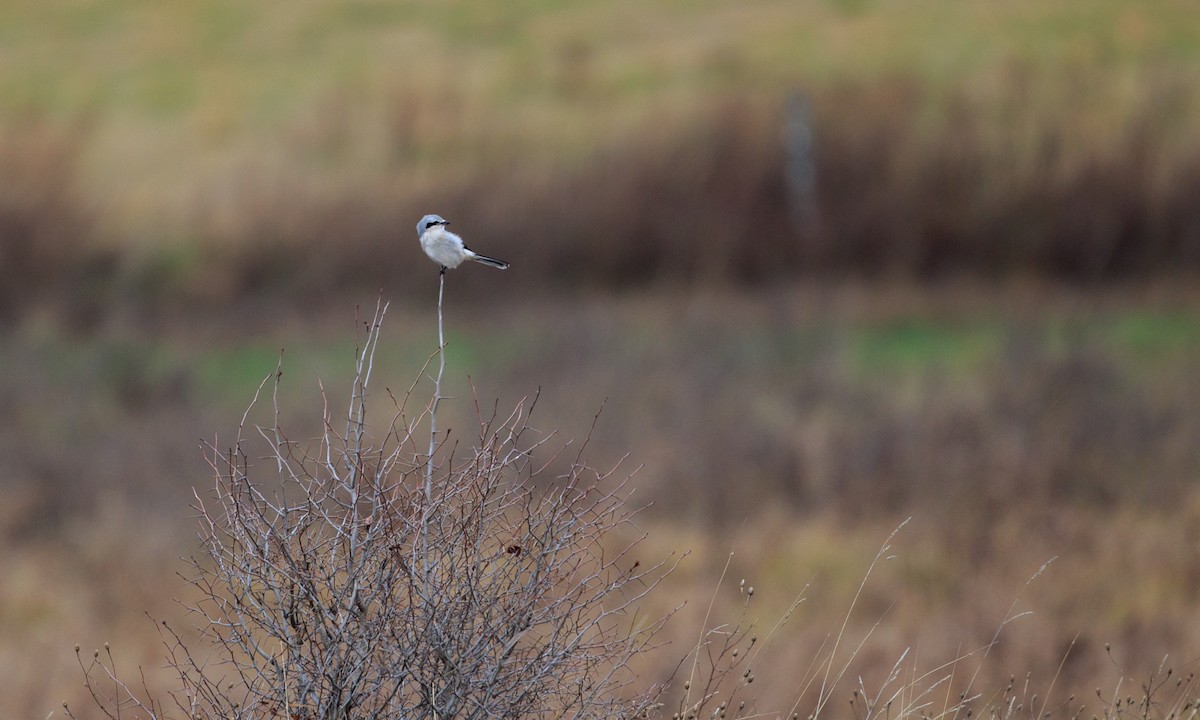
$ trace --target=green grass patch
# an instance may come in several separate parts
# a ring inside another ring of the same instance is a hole
[[[1051,317],[1034,323],[1023,322],[984,321],[966,324],[923,317],[911,317],[879,325],[863,325],[850,330],[851,360],[864,373],[886,372],[909,373],[938,369],[963,374],[981,370],[990,363],[1001,362],[1000,354],[1016,342],[1044,357],[1060,357],[1094,345],[1130,362],[1134,367],[1165,363],[1187,363],[1200,355],[1200,316],[1190,311],[1165,311],[1132,310],[1080,318]]]
[[[1198,357],[1200,352],[1200,316],[1194,312],[1174,311],[1162,313],[1133,312],[1116,317],[1106,333],[1110,342],[1120,351],[1130,353],[1136,358],[1153,361],[1186,355],[1192,358]]]
[[[258,385],[276,369],[280,360],[280,351],[278,347],[250,343],[224,348],[214,348],[197,357],[192,365],[192,373],[201,392],[207,397],[216,397],[222,400],[250,399]],[[285,375],[291,375],[290,371],[285,360]]]
[[[873,327],[864,327],[855,332],[852,344],[853,361],[863,372],[890,371],[909,372],[933,367],[962,371],[978,367],[984,360],[995,355],[1003,346],[1003,327],[999,325],[963,325],[913,318]]]
[[[222,346],[207,347],[184,361],[188,372],[203,397],[239,405],[246,404],[262,381],[274,372],[280,360],[280,345],[253,340]],[[348,388],[347,368],[351,367],[356,350],[353,340],[345,338],[343,333],[331,342],[311,338],[286,344],[282,356],[283,392],[289,399],[310,396],[321,382],[327,392],[340,401]],[[414,342],[403,337],[403,331],[392,327],[392,339],[386,339],[376,354],[373,381],[378,392],[386,387],[399,396],[420,378],[420,369],[436,348],[436,336],[429,336],[429,342]],[[493,356],[503,356],[507,342],[502,336],[475,338],[448,332],[446,352],[448,378],[454,382],[469,375],[478,375],[485,365],[491,372],[497,364]],[[428,376],[436,371],[436,357],[427,370]]]

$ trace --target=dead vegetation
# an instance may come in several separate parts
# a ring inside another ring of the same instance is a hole
[[[470,175],[416,187],[398,167],[392,173],[324,176],[324,169],[249,163],[198,186],[184,216],[154,219],[163,235],[147,245],[106,236],[103,211],[74,184],[73,164],[86,143],[86,127],[34,120],[0,129],[7,178],[2,204],[7,258],[0,272],[0,285],[10,319],[52,299],[55,308],[82,324],[129,304],[181,309],[267,296],[289,305],[312,308],[333,297],[381,288],[411,296],[419,266],[407,251],[412,218],[435,206],[517,263],[522,294],[677,283],[745,286],[813,277],[935,278],[1036,276],[1080,283],[1194,273],[1200,260],[1200,215],[1191,193],[1200,178],[1200,150],[1182,96],[1168,78],[1145,89],[1133,110],[1116,114],[1099,128],[1064,99],[1057,104],[1033,102],[1027,74],[1014,71],[995,96],[979,100],[964,90],[939,98],[906,77],[811,88],[792,97],[731,96],[699,107],[672,127],[646,126],[570,163],[490,151]]]

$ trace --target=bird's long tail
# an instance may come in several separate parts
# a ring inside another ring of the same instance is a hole
[[[506,269],[509,267],[509,263],[493,258],[475,253],[472,252],[471,259],[482,264],[499,269]]]

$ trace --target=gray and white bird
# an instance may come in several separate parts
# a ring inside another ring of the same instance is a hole
[[[470,260],[499,269],[508,269],[509,263],[497,259],[475,253],[465,246],[461,237],[446,230],[447,221],[437,214],[427,214],[417,223],[417,230],[421,247],[430,258],[441,266],[441,272],[458,267],[463,261]]]

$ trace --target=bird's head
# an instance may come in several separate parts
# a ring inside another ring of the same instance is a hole
[[[429,228],[436,226],[445,226],[449,222],[437,214],[427,214],[418,222],[417,227],[418,237],[422,236]]]

